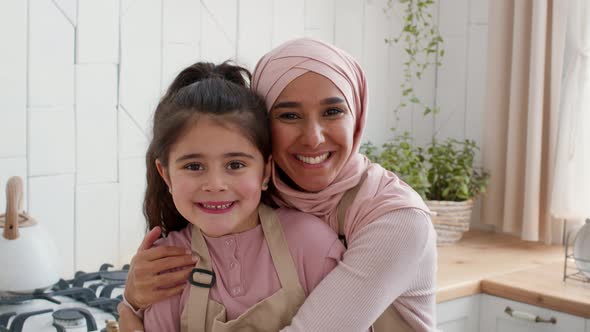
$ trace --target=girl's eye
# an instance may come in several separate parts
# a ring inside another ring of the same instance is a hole
[[[343,111],[337,108],[331,108],[327,110],[323,113],[327,116],[337,116],[344,113]]]
[[[233,162],[229,162],[227,166],[227,169],[234,170],[240,169],[246,166],[244,163],[237,161],[231,161]]]
[[[282,113],[277,116],[281,119],[288,120],[294,120],[298,118],[299,118],[297,114],[292,112],[284,112],[286,113]]]
[[[203,169],[203,166],[200,164],[195,163],[191,163],[186,165],[185,164],[184,168],[191,171],[198,171]]]

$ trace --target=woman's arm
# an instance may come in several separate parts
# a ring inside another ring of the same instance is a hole
[[[189,249],[172,246],[167,246],[153,247],[154,243],[158,240],[161,232],[160,228],[156,227],[147,234],[144,239],[132,261],[127,277],[124,294],[125,299],[135,310],[144,309],[150,305],[170,297],[181,293],[195,261],[193,259]],[[175,272],[163,273],[161,272],[172,270]]]
[[[306,300],[289,326],[281,331],[287,332],[308,331],[366,331],[386,308],[403,294],[404,300],[402,306],[412,306],[412,302],[417,299],[415,310],[401,310],[400,312],[412,327],[419,331],[434,330],[436,251],[436,236],[429,217],[423,211],[412,209],[402,209],[386,214],[364,227],[350,243],[342,261],[338,265],[317,287]]]
[[[139,332],[139,331],[143,332],[144,328],[143,323],[141,319],[135,315],[131,308],[123,303],[119,303],[118,308],[117,306],[119,317],[118,321],[119,325],[119,331],[122,332]]]

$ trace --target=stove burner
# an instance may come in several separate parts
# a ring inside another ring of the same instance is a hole
[[[64,321],[74,321],[84,319],[84,316],[78,310],[72,309],[60,309],[62,310],[55,311],[52,315],[54,319]]]
[[[67,328],[75,328],[80,327],[87,326],[88,331],[93,331],[97,329],[96,323],[91,313],[87,310],[83,308],[69,308],[67,309],[62,309],[55,311],[52,315],[54,319],[53,325],[59,331],[66,331]]]
[[[0,331],[4,331],[19,332],[23,331],[23,327],[26,319],[32,316],[48,313],[54,311],[51,309],[42,310],[23,313],[15,316],[8,329],[8,320],[17,313],[12,312],[2,315],[2,321],[0,327]]]
[[[113,271],[107,271],[103,269],[104,265],[101,271],[92,273],[77,272],[74,280],[72,280],[72,285],[75,287],[83,287],[84,283],[91,281],[100,280],[106,283],[114,283],[125,282],[127,277],[127,270]]]

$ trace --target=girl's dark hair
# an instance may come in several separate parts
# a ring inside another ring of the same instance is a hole
[[[184,69],[174,80],[166,93],[159,102],[154,115],[152,140],[146,153],[147,185],[143,207],[148,229],[161,226],[164,233],[184,228],[189,223],[176,209],[167,185],[158,173],[155,163],[157,158],[165,168],[168,164],[170,149],[180,135],[202,115],[210,115],[219,120],[220,124],[232,124],[258,148],[266,163],[271,153],[271,147],[267,113],[264,101],[249,89],[251,74],[247,69],[227,62],[217,65],[211,63],[199,62]],[[203,142],[203,144],[213,144],[216,142]]]

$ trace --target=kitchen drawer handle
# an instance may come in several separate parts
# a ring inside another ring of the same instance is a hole
[[[548,319],[541,318],[540,316],[525,312],[521,311],[516,311],[511,308],[507,306],[504,311],[505,313],[514,318],[533,322],[538,323],[547,323],[556,324],[558,320],[554,317],[552,317]]]

